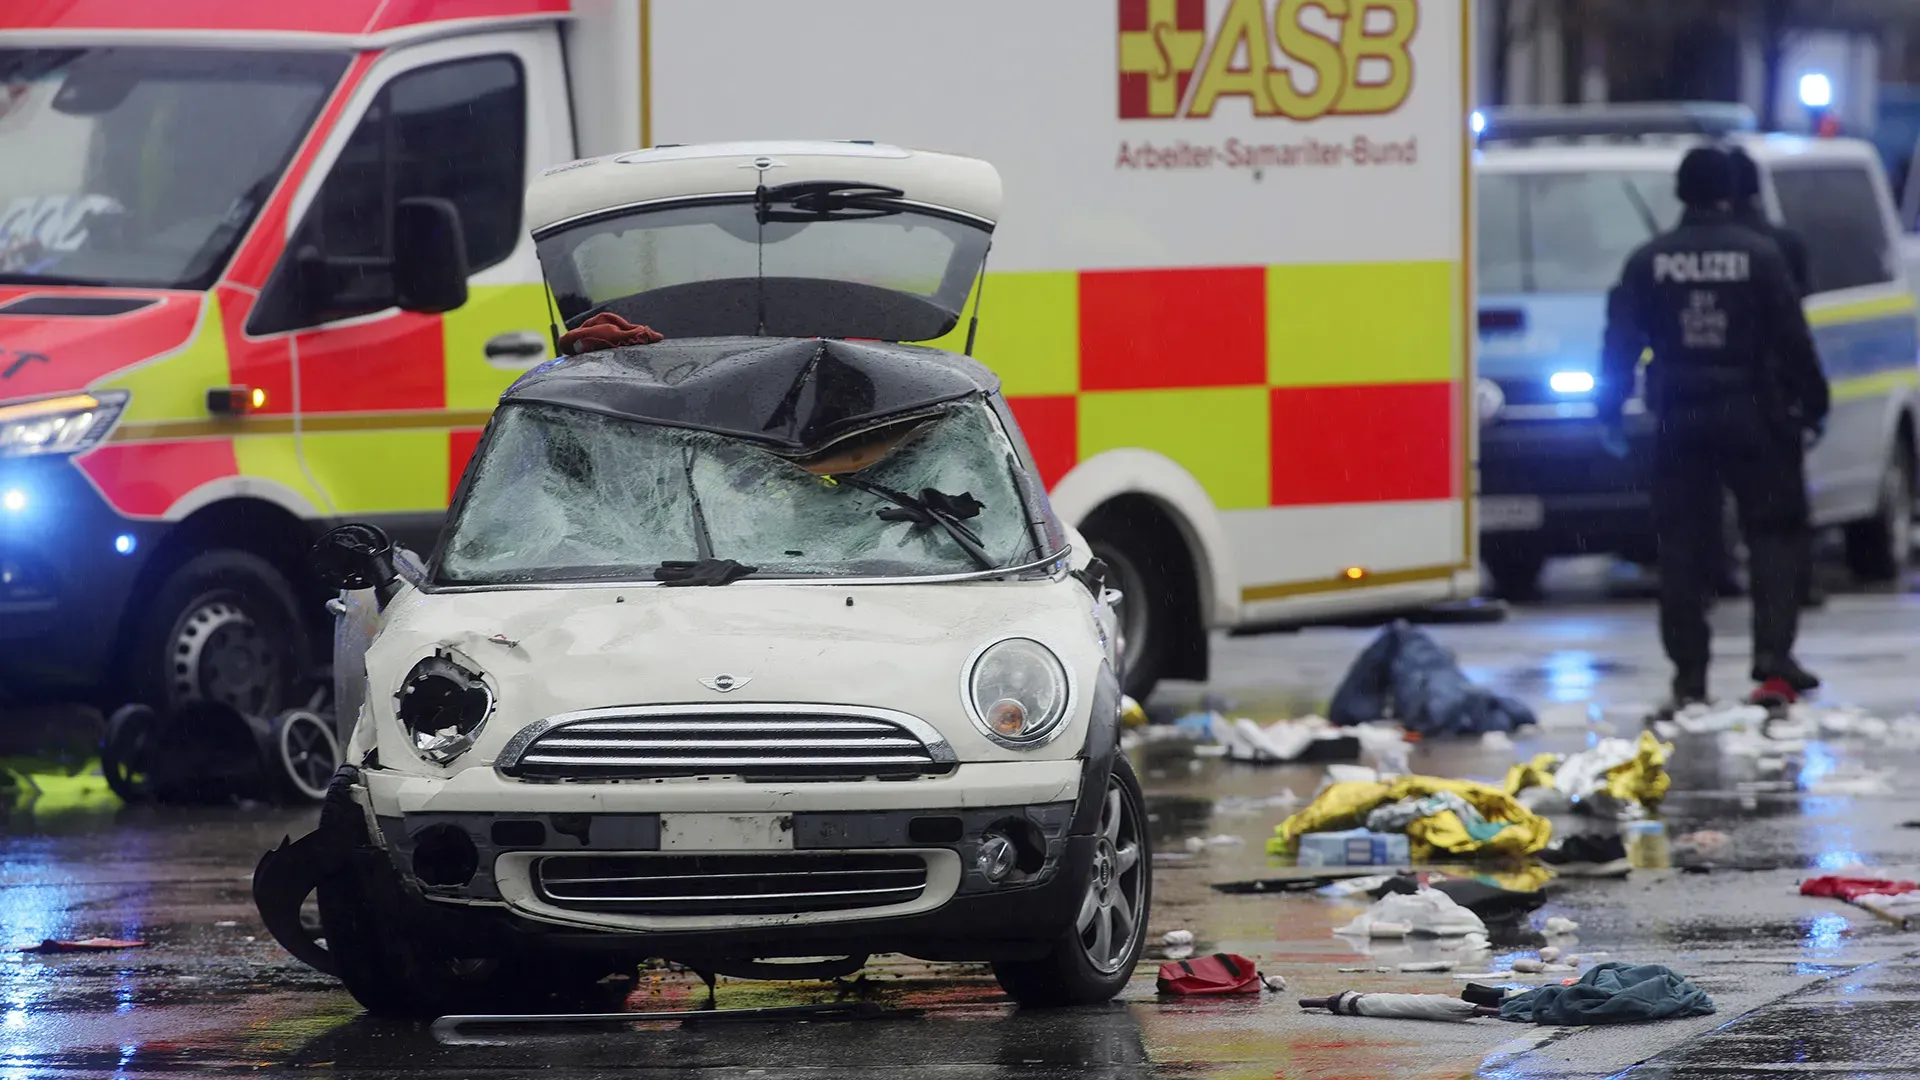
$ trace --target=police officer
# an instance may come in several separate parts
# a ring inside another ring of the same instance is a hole
[[[1729,150],[1735,181],[1732,214],[1737,222],[1773,241],[1785,258],[1794,280],[1799,298],[1804,299],[1811,291],[1808,248],[1800,236],[1794,231],[1774,223],[1768,216],[1760,200],[1760,176],[1757,164],[1745,150],[1736,146]],[[1801,599],[1804,607],[1817,607],[1824,603],[1825,596],[1812,579],[1811,547],[1802,570]]]
[[[1610,445],[1623,447],[1620,416],[1641,354],[1651,348],[1647,402],[1658,424],[1653,451],[1653,506],[1660,565],[1660,619],[1663,644],[1675,668],[1673,691],[1676,706],[1706,699],[1711,633],[1705,617],[1714,577],[1722,487],[1732,491],[1751,556],[1755,682],[1779,677],[1802,691],[1819,685],[1792,657],[1800,607],[1801,567],[1810,539],[1803,464],[1805,438],[1826,419],[1828,391],[1786,261],[1774,243],[1733,220],[1734,166],[1724,150],[1702,147],[1688,153],[1676,176],[1676,194],[1687,208],[1678,226],[1631,255],[1610,295],[1599,392]]]

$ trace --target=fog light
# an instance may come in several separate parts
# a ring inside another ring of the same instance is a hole
[[[976,866],[989,882],[997,884],[1006,878],[1016,866],[1018,854],[1015,844],[1009,837],[999,833],[989,833],[982,839],[976,860]]]
[[[457,887],[466,885],[478,870],[478,852],[472,840],[464,830],[450,823],[438,823],[427,827],[414,835],[415,848],[413,856],[414,873],[421,883],[430,886]]]

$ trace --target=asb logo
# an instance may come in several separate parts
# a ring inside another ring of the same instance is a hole
[[[1119,114],[1122,119],[1175,117],[1206,45],[1205,0],[1119,0],[1120,29],[1119,34]]]
[[[1119,116],[1123,119],[1209,117],[1222,97],[1246,97],[1254,116],[1311,120],[1326,115],[1377,115],[1397,111],[1411,92],[1414,74],[1410,46],[1419,27],[1419,0],[1227,0],[1217,26],[1207,26],[1206,0],[1119,0]]]

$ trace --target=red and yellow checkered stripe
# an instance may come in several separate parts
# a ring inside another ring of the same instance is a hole
[[[1138,447],[1161,452],[1193,474],[1221,510],[1459,498],[1460,279],[1451,260],[1217,268],[996,273],[986,277],[975,355],[997,371],[1049,487],[1079,462],[1115,448]],[[959,349],[965,329],[936,345]]]

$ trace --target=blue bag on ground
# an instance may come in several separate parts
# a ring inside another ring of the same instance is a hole
[[[1716,1012],[1709,995],[1662,965],[1631,965],[1611,961],[1595,966],[1571,986],[1546,986],[1507,998],[1500,1006],[1501,1020],[1547,1025],[1596,1025],[1699,1016]]]
[[[1332,700],[1328,718],[1337,725],[1356,725],[1392,716],[1408,730],[1424,735],[1476,734],[1494,731],[1508,732],[1537,722],[1530,709],[1520,702],[1471,683],[1446,651],[1425,633],[1401,619],[1385,629],[1355,661]]]

